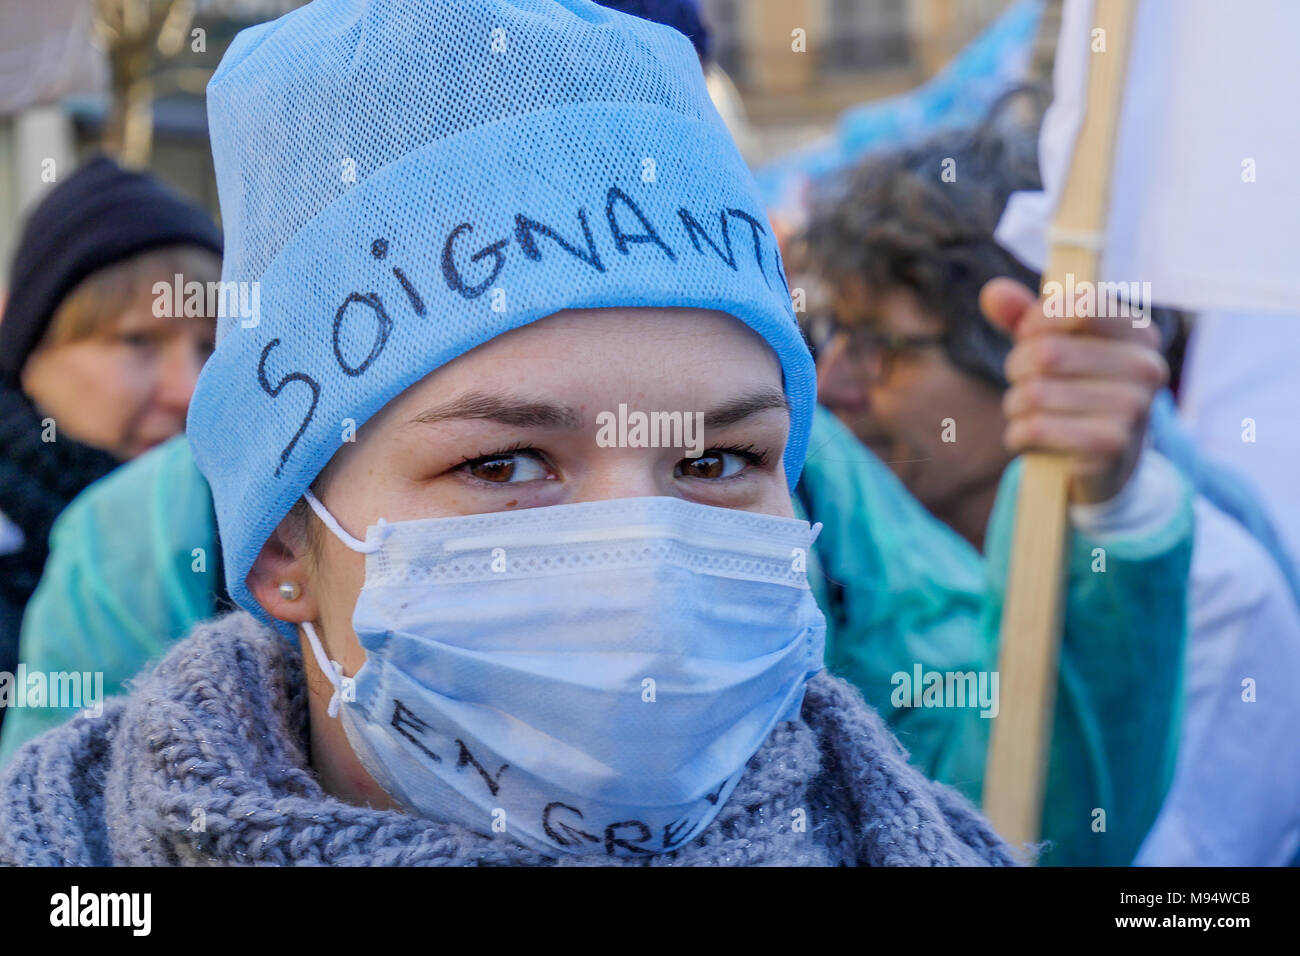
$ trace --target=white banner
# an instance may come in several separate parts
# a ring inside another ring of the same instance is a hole
[[[1149,282],[1154,303],[1191,310],[1230,309],[1300,312],[1300,1],[1283,0],[1138,0],[1135,14],[1100,279],[1107,282]],[[1041,130],[1039,148],[1044,192],[1014,194],[996,231],[997,239],[1026,264],[1041,271],[1046,261],[1046,234],[1064,181],[1082,113],[1090,60],[1103,55],[1104,37],[1092,37],[1092,0],[1066,0],[1054,76],[1054,98]]]

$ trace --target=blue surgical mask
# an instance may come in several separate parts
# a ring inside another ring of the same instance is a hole
[[[546,854],[593,853],[627,856],[671,851],[696,837],[719,813],[752,757],[778,722],[798,717],[807,680],[823,667],[825,621],[808,587],[805,560],[821,525],[661,497],[610,500],[371,526],[363,543],[350,536],[308,492],[312,507],[344,544],[367,553],[366,576],[352,622],[368,659],[351,682],[325,656],[312,626],[304,625],[318,661],[336,688],[329,715],[341,714],[346,735],[361,764],[388,794],[416,814],[514,840]]]

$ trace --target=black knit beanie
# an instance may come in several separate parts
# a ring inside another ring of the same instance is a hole
[[[23,365],[39,343],[60,303],[80,282],[94,272],[151,249],[170,245],[194,245],[222,254],[222,235],[207,213],[149,175],[123,169],[107,156],[97,155],[56,186],[30,214],[20,238],[11,271],[9,300],[0,319],[0,379],[16,385]]]

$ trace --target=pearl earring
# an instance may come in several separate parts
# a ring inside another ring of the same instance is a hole
[[[290,581],[286,581],[279,584],[278,589],[280,594],[285,600],[292,601],[298,599],[301,594],[301,589],[297,583]]]

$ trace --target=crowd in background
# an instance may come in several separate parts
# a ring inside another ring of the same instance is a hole
[[[975,708],[930,708],[899,701],[897,674],[994,671],[1021,449],[1007,437],[1024,398],[1014,320],[994,321],[991,312],[1027,309],[1016,291],[988,289],[1001,276],[1036,290],[1040,279],[996,244],[992,232],[1012,192],[1039,188],[1036,143],[1045,94],[1024,88],[999,101],[981,122],[881,150],[817,184],[805,222],[782,243],[789,285],[809,295],[799,320],[816,362],[817,398],[806,463],[793,495],[794,513],[824,526],[808,562],[809,580],[827,624],[825,664],[859,691],[903,744],[913,766],[979,804],[991,722]],[[1277,383],[1260,407],[1289,398],[1295,383],[1272,373],[1274,347],[1256,324],[1233,336],[1214,320],[1156,308],[1149,338],[1114,341],[1161,356],[1167,374],[1148,380],[1118,364],[1096,380],[1134,399],[1115,456],[1130,455],[1117,506],[1101,511],[1111,497],[1072,506],[1060,673],[1043,814],[1044,863],[1289,865],[1300,847],[1300,575],[1296,563],[1300,500],[1263,455],[1243,457],[1236,436],[1206,425],[1208,396]],[[188,406],[217,334],[212,314],[160,314],[158,289],[178,275],[205,284],[221,279],[222,234],[210,215],[149,176],[97,155],[57,183],[26,221],[16,252],[0,329],[0,672],[102,672],[105,695],[122,694],[199,624],[234,608],[213,493],[184,433]],[[77,715],[76,707],[0,707],[0,769]],[[707,65],[709,34],[690,3],[610,4],[685,32]],[[1109,826],[1095,827],[1098,807],[1107,809]]]

